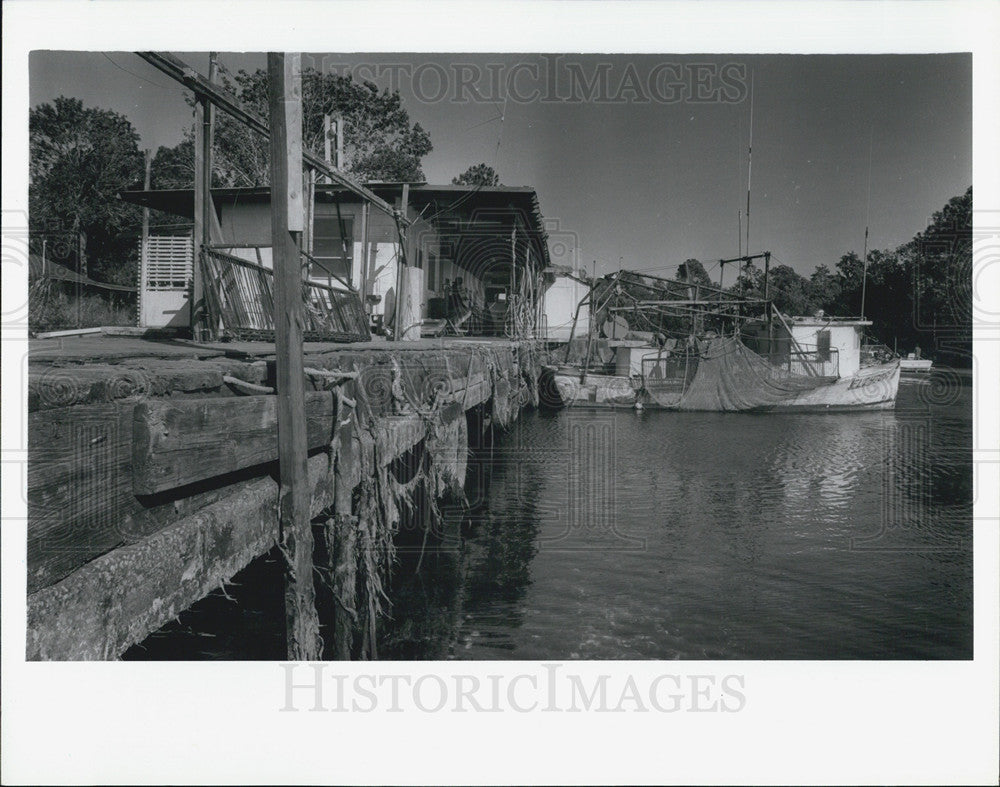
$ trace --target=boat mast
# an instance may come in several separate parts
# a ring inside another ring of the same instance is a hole
[[[873,130],[870,130],[869,163],[868,171],[867,188],[866,223],[864,238],[863,267],[862,296],[861,294],[861,319],[865,320],[865,311],[866,289],[868,260],[867,256],[869,236],[871,192],[872,154],[873,144]]]
[[[750,225],[751,217],[750,209],[752,166],[752,148],[753,126],[754,94],[754,76],[751,70],[750,113],[748,156],[748,181],[746,211],[747,220],[746,225],[746,253],[749,254]]]

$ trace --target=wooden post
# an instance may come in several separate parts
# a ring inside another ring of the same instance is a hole
[[[335,139],[333,165],[336,169],[343,169],[343,150],[344,120],[337,117],[334,121]]]
[[[517,336],[516,314],[514,310],[514,305],[516,282],[516,227],[512,227],[511,234],[511,270],[507,308],[507,314],[510,320],[512,332],[515,337]]]
[[[337,398],[336,417],[338,421],[336,461],[334,472],[335,482],[334,515],[324,528],[334,597],[332,657],[337,660],[350,660],[355,629],[358,623],[357,602],[357,519],[352,512],[352,485],[353,465],[358,459],[354,452],[354,414],[344,411],[344,396],[338,392]]]
[[[211,196],[204,193],[206,161],[205,160],[207,119],[211,106],[205,97],[198,96],[195,103],[194,138],[194,185],[193,234],[194,260],[192,275],[192,287],[190,305],[190,321],[192,336],[196,341],[204,340],[204,297],[201,261],[205,239],[205,203]]]
[[[143,300],[147,281],[148,265],[149,223],[150,214],[148,206],[143,208],[140,259],[140,268],[138,280],[137,305],[137,325],[142,326],[144,322],[143,311]],[[151,172],[152,152],[148,148],[144,153],[145,164],[144,179],[144,189],[147,193],[151,187]]]
[[[311,491],[309,487],[304,389],[302,276],[298,243],[303,229],[301,63],[299,54],[268,53],[270,128],[271,219],[274,278],[276,375],[278,402],[278,428],[280,491],[279,495],[280,545],[285,558],[285,603],[288,659],[314,660],[320,657],[319,628],[313,581],[313,539],[310,520]]]
[[[393,318],[395,323],[393,334],[396,341],[402,340],[404,328],[402,324],[400,309],[402,297],[403,272],[406,266],[407,259],[406,248],[407,238],[404,230],[400,230],[399,251],[397,258],[396,282],[395,287],[396,293]],[[401,206],[401,213],[404,219],[407,217],[408,209],[409,183],[404,183],[402,187]]]
[[[332,128],[333,122],[330,115],[326,114],[323,116],[324,160],[328,165],[333,166],[332,161]],[[330,182],[328,178],[324,182]]]
[[[368,202],[364,202],[362,206],[361,220],[362,224],[361,229],[361,251],[360,260],[357,264],[358,276],[358,288],[363,306],[365,306],[368,293],[367,288],[367,273],[368,267],[367,256],[368,252],[369,220],[369,211],[370,207]]]
[[[402,341],[415,341],[420,339],[421,332],[420,327],[422,315],[422,297],[424,289],[424,273],[422,269],[411,266],[402,266],[402,278],[399,282],[396,309],[399,333],[398,338]]]

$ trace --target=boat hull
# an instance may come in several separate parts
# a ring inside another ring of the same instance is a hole
[[[836,380],[830,384],[796,394],[780,404],[749,408],[744,412],[843,412],[891,409],[895,406],[900,376],[900,365],[898,359],[890,362],[860,369],[857,374]],[[558,394],[554,397],[556,406],[580,408],[615,409],[651,409],[674,410],[675,406],[665,406],[655,401],[629,378],[624,376],[587,374],[582,380],[578,372],[566,370],[551,370],[554,389]]]
[[[840,379],[828,385],[800,393],[788,402],[767,409],[773,411],[818,411],[829,412],[890,409],[894,407],[898,391],[900,368],[898,360],[878,365],[862,368],[854,375]]]
[[[901,374],[914,373],[920,374],[929,373],[932,369],[933,362],[929,359],[900,359]]]

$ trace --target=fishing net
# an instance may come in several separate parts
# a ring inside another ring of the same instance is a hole
[[[740,411],[773,406],[783,403],[803,392],[833,383],[835,378],[794,374],[772,365],[733,337],[719,337],[699,340],[697,348],[697,356],[687,361],[687,372],[681,380],[683,384],[669,389],[665,383],[646,385],[650,396],[662,406],[680,410],[719,411]]]

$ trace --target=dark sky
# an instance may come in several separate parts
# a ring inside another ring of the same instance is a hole
[[[739,211],[745,211],[751,75],[753,82],[753,135],[750,251],[772,250],[777,261],[808,275],[817,264],[834,265],[843,253],[863,248],[871,151],[871,248],[892,247],[911,238],[948,199],[963,192],[972,182],[972,64],[970,55],[566,55],[558,59],[532,55],[304,55],[303,65],[354,72],[383,86],[398,86],[411,117],[429,131],[435,148],[423,163],[429,182],[446,183],[469,165],[484,161],[497,168],[505,185],[534,185],[552,234],[554,258],[588,266],[596,259],[599,273],[622,266],[671,273],[687,257],[700,258],[717,278],[716,259],[737,255]],[[132,53],[34,52],[30,69],[31,106],[64,94],[129,116],[147,147],[175,144],[192,117],[181,88]],[[221,53],[221,63],[230,70],[263,67],[265,55]],[[176,53],[201,72],[207,73],[207,53]]]

